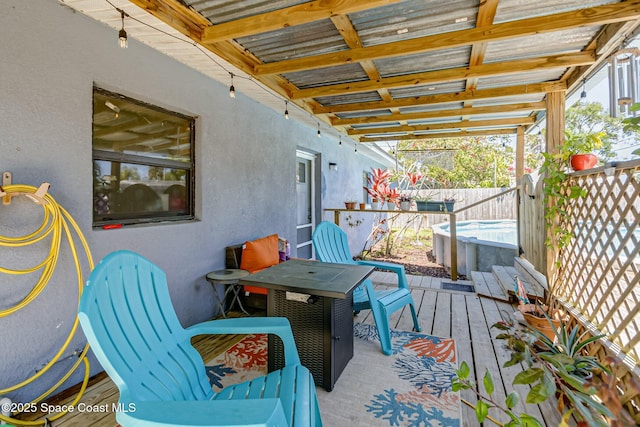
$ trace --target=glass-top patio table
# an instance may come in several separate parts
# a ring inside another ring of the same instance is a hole
[[[367,266],[326,263],[316,261],[292,259],[240,279],[239,284],[264,287],[268,289],[267,304],[267,315],[287,317],[291,325],[301,361],[312,373],[316,384],[330,391],[353,355],[353,325],[352,294],[354,289],[373,272],[373,267]],[[277,338],[269,336],[269,370],[279,369],[284,362],[281,344]]]

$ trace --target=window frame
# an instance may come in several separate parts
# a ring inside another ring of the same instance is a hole
[[[195,221],[195,172],[196,117],[177,112],[124,95],[98,87],[94,85],[92,95],[92,162],[94,173],[92,184],[92,227],[97,228],[110,228],[114,226],[145,225],[168,223],[174,223],[178,221]],[[189,134],[189,161],[185,161],[113,151],[96,148],[95,101],[96,94],[122,102],[130,103],[136,106],[146,108],[162,114],[170,115],[187,122]],[[96,190],[96,163],[100,161],[131,165],[177,169],[185,172],[185,193],[186,208],[180,212],[173,212],[164,210],[141,213],[98,213],[95,208]]]

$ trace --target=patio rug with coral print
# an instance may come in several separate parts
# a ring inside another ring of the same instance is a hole
[[[440,338],[420,333],[391,330],[393,355],[385,356],[381,351],[376,329],[373,325],[356,323],[354,327],[354,355],[330,392],[318,387],[317,392],[324,425],[328,427],[412,426],[461,426],[460,395],[451,391],[451,381],[457,368],[454,339]],[[207,370],[215,391],[226,385],[242,382],[267,372],[267,340],[265,335],[249,335],[223,353],[207,363]]]

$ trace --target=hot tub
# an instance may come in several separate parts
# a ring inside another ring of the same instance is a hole
[[[514,258],[518,255],[517,244],[517,227],[516,220],[471,220],[458,222],[456,227],[457,241],[457,269],[460,274],[468,275],[473,271],[490,272],[493,265],[506,265],[510,266],[514,264]],[[433,254],[436,258],[436,262],[450,268],[451,264],[450,239],[450,223],[433,224]]]

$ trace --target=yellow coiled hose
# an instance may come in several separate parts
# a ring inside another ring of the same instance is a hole
[[[74,241],[70,226],[81,243],[88,261],[89,269],[93,269],[94,265],[88,245],[80,229],[75,221],[64,208],[57,203],[48,193],[43,194],[38,188],[26,185],[9,185],[1,188],[7,197],[25,196],[35,201],[42,206],[44,213],[42,224],[33,232],[24,236],[14,237],[0,236],[0,247],[21,247],[39,242],[50,236],[49,253],[41,262],[34,266],[23,270],[16,270],[0,267],[0,273],[15,275],[27,274],[42,270],[38,281],[27,295],[16,305],[0,311],[0,318],[5,317],[23,308],[35,299],[46,287],[56,267],[59,257],[63,233],[66,236],[75,264],[79,300],[84,285],[81,262]],[[87,343],[75,362],[65,375],[53,386],[31,402],[34,406],[43,400],[62,385],[75,371],[81,363],[84,363],[84,376],[80,391],[69,406],[75,406],[83,395],[88,383],[90,372],[89,362],[86,356],[89,347]],[[79,323],[77,315],[67,338],[55,355],[42,369],[38,370],[36,374],[17,384],[0,390],[0,396],[20,388],[36,380],[51,368],[65,352],[70,344],[78,327]],[[0,415],[0,420],[6,422],[17,425],[38,426],[60,418],[68,412],[59,412],[43,420],[35,421],[24,421]]]

